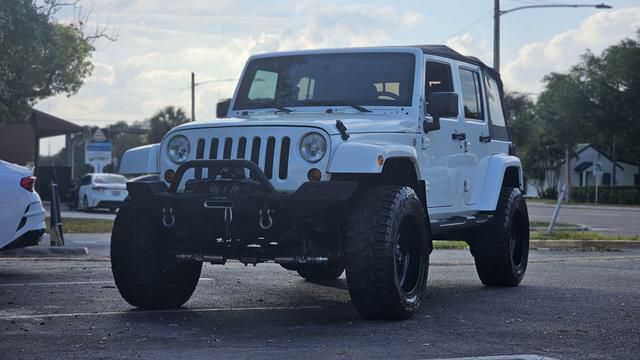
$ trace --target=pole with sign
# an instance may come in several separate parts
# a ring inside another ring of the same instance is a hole
[[[598,201],[598,189],[599,183],[603,173],[602,167],[602,163],[600,162],[595,162],[593,165],[592,169],[595,181],[595,202],[597,205]]]
[[[92,166],[94,168],[94,172],[99,173],[103,172],[104,167],[112,162],[112,142],[103,142],[85,143],[85,163]]]

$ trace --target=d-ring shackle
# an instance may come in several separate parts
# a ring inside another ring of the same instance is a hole
[[[259,225],[263,230],[267,230],[271,228],[273,224],[273,220],[271,215],[274,211],[271,209],[267,209],[266,211],[267,221],[265,225],[264,220],[264,216],[263,209],[259,209],[259,217],[260,215],[259,221]]]
[[[169,208],[168,214],[166,208],[163,208],[162,213],[162,222],[163,224],[166,228],[170,228],[174,226],[175,222],[175,217],[173,213],[173,208]]]

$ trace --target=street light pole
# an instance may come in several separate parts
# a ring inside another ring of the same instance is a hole
[[[500,10],[500,0],[494,0],[494,33],[493,56],[493,66],[496,71],[500,72],[500,16],[509,13],[520,10],[536,8],[573,8],[586,7],[600,9],[610,9],[613,7],[604,3],[596,4],[560,4],[538,5],[530,5],[522,6],[506,10]]]

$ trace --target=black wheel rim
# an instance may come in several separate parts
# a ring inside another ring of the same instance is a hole
[[[420,273],[424,265],[421,259],[421,251],[418,239],[418,233],[415,222],[412,218],[408,217],[401,222],[400,228],[396,237],[394,253],[396,270],[396,279],[400,287],[405,294],[410,294],[416,289],[420,277]]]
[[[526,231],[525,220],[522,215],[522,214],[519,210],[514,213],[511,223],[510,236],[511,234],[511,256],[514,267],[518,267],[522,265],[524,258],[526,242]]]

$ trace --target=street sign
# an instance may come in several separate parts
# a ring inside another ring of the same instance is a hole
[[[102,130],[98,128],[94,133],[92,137],[92,141],[95,142],[102,142],[106,141],[106,137],[103,131]]]
[[[592,167],[593,176],[598,177],[602,176],[603,172],[603,167],[601,162],[595,162]]]
[[[93,143],[85,143],[85,163],[94,167],[94,171],[98,173],[102,172],[103,168],[112,162],[112,142],[95,142]]]

